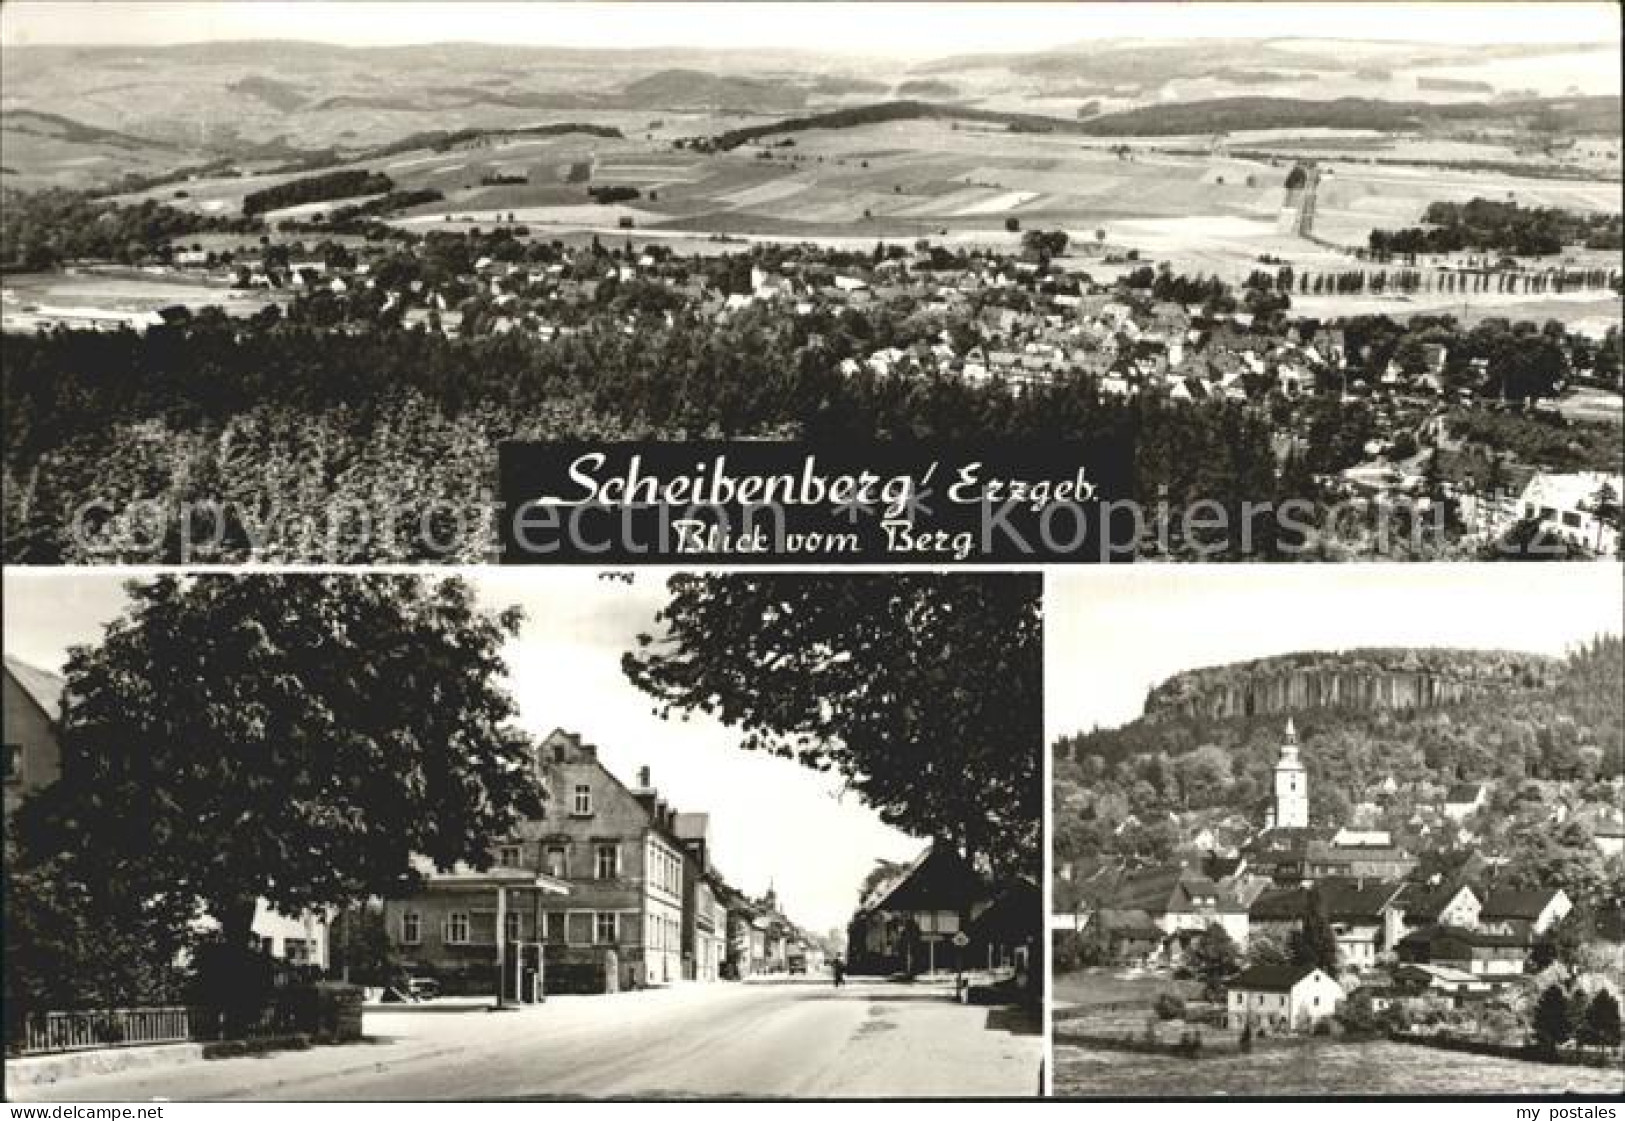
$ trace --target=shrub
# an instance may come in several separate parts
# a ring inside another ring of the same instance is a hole
[[[1162,993],[1155,999],[1154,1010],[1158,1018],[1165,1021],[1184,1018],[1186,1008],[1184,999],[1176,993]]]

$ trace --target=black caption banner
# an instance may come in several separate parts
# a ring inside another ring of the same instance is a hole
[[[1127,444],[996,441],[967,444],[888,442],[817,447],[795,442],[597,442],[556,443],[505,443],[500,449],[501,547],[504,564],[916,565],[1077,563],[1133,560],[1137,521],[1131,506],[1131,458]]]

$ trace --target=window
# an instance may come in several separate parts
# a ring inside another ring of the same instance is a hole
[[[402,915],[402,943],[408,945],[418,945],[421,941],[421,917],[419,913],[414,911],[408,911]]]
[[[592,816],[592,806],[591,787],[587,784],[577,784],[574,788],[574,793],[572,807],[572,813],[576,816]]]
[[[499,848],[497,858],[497,865],[504,868],[518,868],[521,864],[522,852],[521,845],[504,845]]]
[[[595,916],[595,942],[602,944],[615,944],[618,940],[619,915],[614,912],[598,912]]]
[[[470,918],[466,912],[453,912],[446,919],[444,941],[448,944],[459,945],[468,944],[470,940]]]
[[[1564,525],[1573,528],[1578,528],[1581,524],[1581,518],[1579,514],[1574,512],[1566,511],[1562,513],[1562,521]]]
[[[3,760],[0,760],[0,766],[3,766],[3,780],[8,783],[16,783],[21,781],[23,777],[23,751],[21,745],[7,744],[3,748]]]
[[[568,860],[567,849],[561,845],[549,845],[545,852],[545,870],[549,875],[559,878],[567,878],[568,872]]]
[[[620,851],[618,845],[610,844],[602,844],[597,846],[595,853],[595,860],[596,878],[603,880],[614,879],[619,875],[620,867]]]
[[[284,943],[284,958],[291,964],[301,965],[310,963],[311,958],[309,943],[303,938],[285,938]]]
[[[505,940],[510,944],[520,942],[522,938],[522,914],[516,911],[508,911],[505,916]]]
[[[561,912],[545,912],[543,917],[544,923],[544,936],[547,941],[557,943],[565,941],[565,914]]]

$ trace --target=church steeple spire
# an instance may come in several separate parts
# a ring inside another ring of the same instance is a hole
[[[1274,787],[1275,796],[1272,823],[1276,828],[1305,828],[1308,824],[1308,792],[1307,773],[1299,757],[1299,749],[1294,721],[1289,715],[1287,722],[1279,759],[1275,768]]]

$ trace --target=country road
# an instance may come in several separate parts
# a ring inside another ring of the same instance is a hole
[[[1039,1090],[1042,1043],[1035,1023],[1010,1009],[958,1005],[942,985],[906,985],[859,979],[837,992],[827,981],[695,985],[609,996],[551,998],[546,1005],[499,1013],[478,1009],[389,1011],[368,1009],[365,1043],[88,1077],[28,1091],[30,1099],[55,1101],[424,1099],[429,1100],[606,1097],[719,1097],[1032,1096]]]

